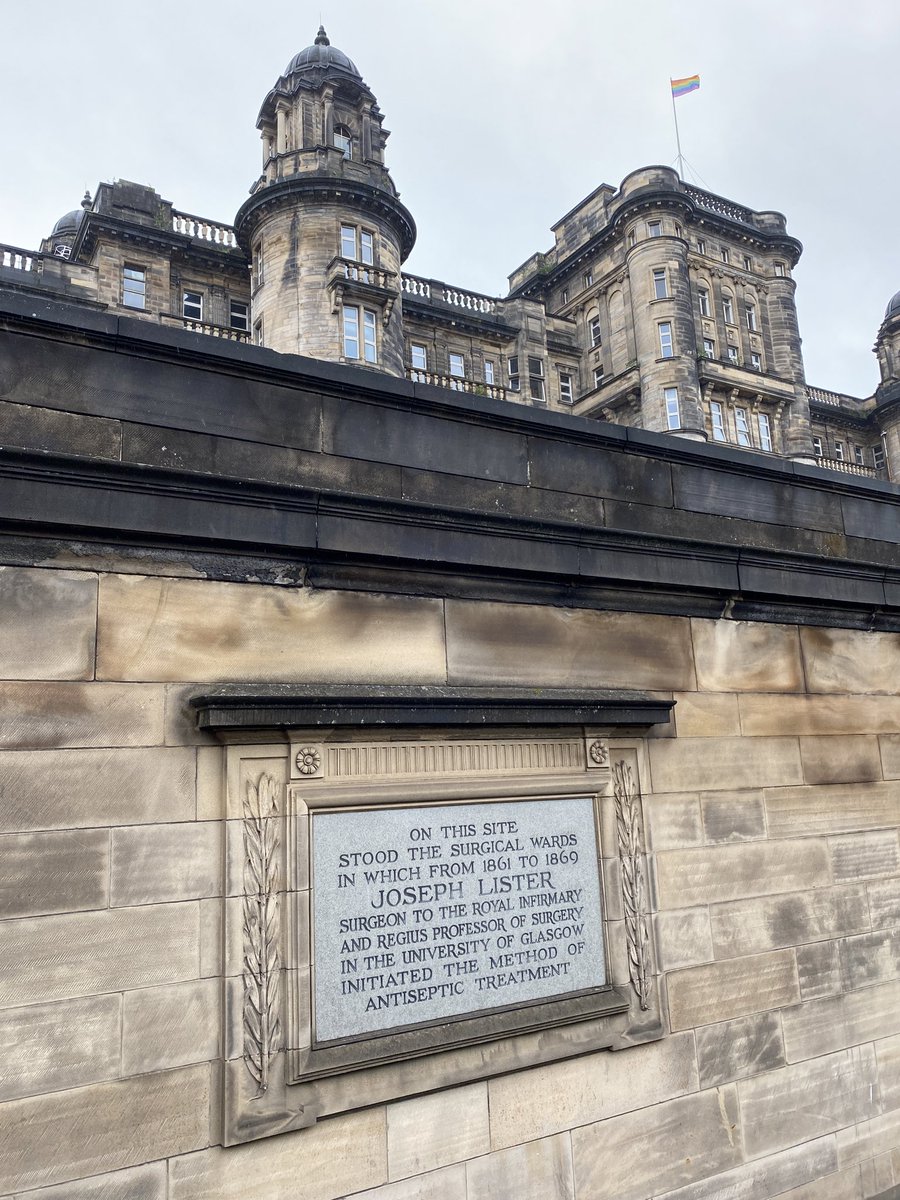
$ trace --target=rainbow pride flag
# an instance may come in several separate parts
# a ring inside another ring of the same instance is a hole
[[[673,99],[689,93],[700,88],[700,75],[694,75],[689,77],[677,79],[670,79],[671,88]]]

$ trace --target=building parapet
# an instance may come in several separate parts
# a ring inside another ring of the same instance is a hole
[[[0,267],[13,270],[32,273],[39,276],[43,270],[43,264],[45,256],[41,253],[5,244],[0,244]]]
[[[507,389],[499,385],[488,384],[484,382],[446,374],[426,371],[409,367],[407,371],[407,376],[412,382],[431,385],[458,392],[487,397],[493,399],[504,400],[508,399]]]
[[[467,291],[439,281],[410,275],[404,273],[401,278],[402,289],[407,295],[427,301],[443,303],[477,313],[486,314],[494,313],[502,302],[498,299],[481,294]]]
[[[878,473],[874,468],[854,462],[823,457],[816,457],[816,465],[828,470],[869,478],[878,478]]]
[[[231,226],[210,221],[205,218],[172,209],[172,226],[173,232],[195,239],[214,243],[229,248],[237,248],[238,244],[234,230]]]

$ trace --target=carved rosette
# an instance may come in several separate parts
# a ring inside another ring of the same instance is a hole
[[[588,752],[590,763],[594,766],[607,766],[609,762],[609,750],[607,744],[601,740],[597,739],[589,743]]]
[[[270,1060],[279,1047],[280,1032],[279,1001],[279,981],[280,973],[278,900],[280,824],[278,809],[278,784],[271,775],[262,774],[256,785],[248,782],[244,803],[243,836],[244,863],[243,930],[243,1047],[245,1064],[257,1087],[256,1100],[268,1090]]]
[[[319,749],[313,746],[300,746],[296,752],[295,759],[297,770],[301,776],[314,776],[321,774],[322,758]]]
[[[621,868],[630,979],[642,1010],[648,1010],[652,983],[650,970],[649,931],[645,899],[645,888],[642,859],[640,807],[632,769],[625,761],[618,761],[613,768],[613,779],[618,845]]]

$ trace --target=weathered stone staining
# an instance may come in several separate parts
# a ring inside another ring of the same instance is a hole
[[[313,918],[315,979],[314,1036],[317,1042],[458,1016],[603,986],[606,980],[602,911],[593,799],[572,797],[549,800],[319,813],[312,817]]]

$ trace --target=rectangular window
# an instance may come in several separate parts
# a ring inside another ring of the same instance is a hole
[[[698,298],[699,312],[702,317],[710,317],[710,309],[709,290],[705,287],[698,287]]]
[[[770,419],[767,414],[761,413],[758,416],[758,429],[761,449],[770,453],[773,448]]]
[[[776,277],[784,277],[786,273],[785,268],[785,264],[782,262],[777,262],[774,264],[775,272]]]
[[[449,353],[449,373],[453,376],[462,378],[465,377],[465,369],[464,356],[457,353]]]
[[[659,333],[660,354],[662,358],[666,358],[673,357],[674,353],[672,334],[672,327],[670,322],[661,322],[658,327]]]
[[[425,345],[419,344],[411,343],[410,348],[410,357],[413,381],[424,382],[424,376],[427,370],[427,350]]]
[[[864,465],[864,457],[863,448],[858,445],[854,446],[854,458],[856,463],[860,465]]]
[[[756,310],[754,304],[747,302],[745,305],[745,317],[747,328],[752,332],[757,332],[757,327]]]
[[[567,288],[564,288],[561,293],[561,305],[564,306],[568,303],[569,294]]]
[[[530,394],[533,399],[540,401],[545,401],[544,379],[544,371],[543,360],[538,357],[528,356],[528,363]]]
[[[629,246],[634,246],[636,243],[636,229],[630,229],[628,236],[628,242]]]
[[[263,331],[263,323],[261,319],[254,323],[253,336],[254,344],[258,346],[264,346]]]
[[[724,423],[724,413],[722,403],[715,401],[710,401],[710,408],[712,435],[714,441],[725,442],[726,438]]]
[[[727,264],[730,258],[728,249],[722,246],[720,253],[721,261]]]
[[[591,286],[593,282],[593,277],[592,272],[593,271],[589,270],[583,274],[583,286],[585,289]]]
[[[253,278],[256,287],[262,286],[265,279],[265,264],[263,246],[261,240],[253,250]]]
[[[489,385],[494,385],[495,381],[495,365],[493,361],[489,360],[485,360],[484,365],[484,382]]]
[[[707,251],[706,243],[705,239],[699,238],[697,240],[697,250],[698,254],[702,255],[706,255]]]
[[[678,394],[678,391],[676,387],[664,388],[665,405],[667,429],[672,430],[681,428]]]
[[[599,316],[593,316],[589,322],[589,332],[591,348],[596,348],[600,346],[602,342],[600,320]]]
[[[362,309],[362,356],[360,352],[360,309],[355,306],[343,305],[343,349],[344,357],[354,359],[362,357],[365,362],[373,364],[377,362],[376,315],[373,310]]]
[[[739,361],[738,350],[736,346],[728,345],[727,352],[728,359],[731,364],[738,365]]]
[[[724,295],[722,301],[724,322],[727,324],[734,324],[734,312],[733,299],[728,295]]]
[[[761,356],[758,352],[751,352],[750,357],[752,369],[759,371],[762,369]]]
[[[593,373],[593,384],[595,389],[602,386],[604,378],[604,369],[602,365],[595,367]]]
[[[708,359],[715,359],[715,344],[713,339],[707,338],[703,338],[703,352]]]
[[[364,318],[364,358],[367,363],[377,363],[376,322],[376,315],[374,311],[366,309],[363,314]]]
[[[182,310],[184,318],[198,321],[202,321],[203,307],[203,298],[201,293],[190,291],[184,291],[182,299]]]
[[[508,367],[509,389],[512,391],[520,391],[519,366],[519,356],[513,356],[508,359]]]
[[[146,306],[146,274],[143,268],[128,264],[124,264],[122,282],[122,305],[135,309],[144,310]]]
[[[668,298],[666,271],[664,268],[653,269],[653,278],[654,298],[658,300]]]
[[[877,446],[873,448],[872,453],[873,465],[876,470],[883,470],[885,463],[885,453],[883,447]]]
[[[232,300],[230,303],[230,326],[235,329],[245,331],[249,330],[249,307],[247,303]]]
[[[352,259],[357,259],[357,231],[355,226],[341,225],[341,257]]]
[[[743,266],[746,271],[752,271],[752,261],[750,257],[744,254],[743,259]]]
[[[821,437],[813,437],[813,443],[814,455],[820,459],[823,455],[823,443]]]
[[[735,421],[735,428],[738,445],[748,447],[752,445],[749,426],[747,409],[740,407],[735,407],[734,411]]]
[[[845,455],[845,451],[844,444],[840,441],[835,441],[835,458],[839,461],[844,461]]]
[[[574,404],[573,378],[572,374],[567,372],[559,372],[559,388],[560,402],[569,405]]]
[[[361,230],[359,235],[360,239],[360,258],[363,263],[367,265],[374,265],[374,236],[372,232],[365,230]]]
[[[657,220],[658,221],[649,221],[647,224],[648,237],[658,237],[662,236],[662,231],[661,222]]]

